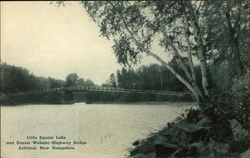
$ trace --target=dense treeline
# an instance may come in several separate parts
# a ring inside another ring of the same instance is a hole
[[[67,76],[65,82],[65,87],[81,86],[95,86],[95,83],[89,79],[84,80],[84,78],[79,78],[77,74],[76,73],[72,73],[68,75]]]
[[[40,90],[47,89],[64,87],[79,86],[94,86],[95,84],[94,82],[89,79],[84,80],[83,78],[79,78],[77,74],[76,73],[72,73],[66,76],[65,82],[64,80],[55,79],[50,77],[47,78],[43,77],[39,77],[32,74],[26,69],[24,69],[24,68],[6,64],[7,63],[2,63],[0,68],[1,72],[1,78],[0,82],[1,86],[1,93],[13,93],[24,92]]]
[[[116,87],[116,86],[128,89],[132,89],[151,90],[162,90],[177,91],[181,92],[182,91],[187,91],[188,89],[176,79],[166,67],[158,65],[159,64],[150,64],[152,65],[145,66],[145,65],[140,67],[136,69],[130,68],[123,68],[115,73],[116,74],[112,73],[104,86],[111,86]],[[174,65],[177,69],[178,69],[178,65]]]
[[[129,69],[123,68],[115,73],[112,73],[103,86],[119,87],[127,89],[155,90],[179,91],[180,92],[189,90],[175,78],[166,67],[156,64],[152,64],[147,66],[142,66],[136,69],[128,68]],[[71,73],[66,76],[65,81],[52,78],[39,77],[32,74],[26,69],[3,63],[1,66],[1,81],[0,79],[2,93],[12,93],[32,91],[46,89],[63,87],[82,86],[93,86],[96,84],[89,79],[80,78],[76,73]],[[230,85],[230,77],[229,73],[230,71],[227,65],[223,66],[218,66],[217,64],[213,64],[208,67],[215,74],[210,77],[211,86],[222,89],[224,89]],[[180,67],[173,62],[170,64],[181,73],[183,73]],[[196,74],[200,79],[200,74],[197,66],[196,69]]]
[[[177,96],[168,95],[170,96],[146,93],[144,94],[131,93],[87,92],[78,92],[70,93],[66,92],[63,94],[59,92],[52,93],[34,94],[21,96],[9,97],[7,99],[0,101],[4,104],[24,104],[41,103],[46,104],[50,103],[57,104],[78,102],[97,103],[119,103],[137,102],[168,101],[193,101],[193,97],[190,94]],[[85,79],[81,78],[75,73],[68,74],[64,80],[59,80],[52,78],[38,77],[32,74],[26,69],[10,65],[5,63],[1,65],[1,94],[9,94],[13,93],[34,91],[53,88],[80,86],[93,86],[96,84],[89,79]],[[149,90],[162,90],[183,91],[188,90],[174,78],[167,69],[156,64],[153,64],[148,66],[143,66],[135,70],[133,69],[126,69],[118,70],[116,74],[117,75],[111,74],[106,84],[101,85],[104,86],[118,87],[129,89],[136,88],[134,89]]]
[[[175,91],[179,92],[188,91],[185,85],[184,85],[174,76],[171,73],[167,68],[158,64],[153,64],[146,66],[141,66],[137,69],[129,68],[123,68],[115,73],[112,73],[109,78],[103,86],[120,87],[128,89],[156,90],[171,91]],[[214,63],[208,66],[209,72],[213,72],[213,74],[208,76],[210,84],[210,89],[217,89],[222,91],[229,87],[231,82],[230,69],[228,64],[221,65]],[[179,66],[173,62],[169,63],[181,74],[184,73]],[[202,79],[201,78],[201,74],[197,65],[194,70],[198,80]],[[203,85],[199,84],[197,85],[200,87]]]
[[[184,92],[189,90],[175,78],[166,67],[156,64],[146,65],[142,66],[136,69],[123,67],[121,70],[118,70],[110,75],[105,84],[102,84],[102,86],[111,87],[120,87],[126,89],[150,90],[158,90],[169,91]],[[91,92],[84,96],[87,103],[109,103],[113,102],[118,103],[143,102],[165,102],[163,101],[188,102],[195,100],[192,94],[174,95],[164,95],[148,93],[138,94],[140,93],[109,93]],[[176,64],[172,63],[171,64],[182,73],[181,69]],[[199,75],[198,70],[197,71],[197,75]]]
[[[66,83],[62,80],[58,80],[53,78],[38,77],[32,74],[26,69],[4,63],[2,64],[1,65],[1,78],[0,82],[1,86],[1,93],[11,93],[24,92],[38,90],[43,89],[56,88],[61,87]]]
[[[1,95],[8,94],[23,92],[29,92],[48,89],[65,87],[78,86],[95,86],[94,82],[89,79],[84,80],[83,78],[79,78],[77,74],[75,73],[68,74],[64,80],[60,80],[49,77],[47,78],[43,77],[39,77],[32,74],[26,69],[19,67],[2,63],[0,68],[1,72],[1,78],[0,82],[1,88]],[[39,94],[35,93],[26,95],[6,96],[1,100],[1,105],[9,105],[30,104],[37,104],[35,103],[44,104],[56,104],[73,103],[74,101],[73,94],[66,92],[52,92],[48,93],[43,93]],[[79,101],[83,101],[84,99],[78,99]]]

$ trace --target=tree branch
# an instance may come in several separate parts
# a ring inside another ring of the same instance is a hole
[[[208,97],[209,93],[208,86],[208,72],[207,67],[206,54],[203,43],[201,34],[200,29],[198,18],[195,12],[193,7],[192,6],[190,1],[189,4],[189,8],[191,12],[191,16],[192,14],[194,19],[192,23],[193,25],[193,31],[194,37],[198,47],[198,51],[200,60],[200,66],[202,77],[202,86],[206,96]]]
[[[188,46],[188,54],[189,64],[192,76],[192,80],[193,78],[192,83],[194,88],[197,92],[197,96],[198,94],[204,101],[204,97],[203,94],[202,94],[200,89],[197,84],[197,81],[195,72],[192,58],[191,49],[191,43],[189,39],[189,34],[188,36],[189,29],[188,25],[187,18],[185,19],[186,29],[186,33],[185,35]],[[198,100],[200,99],[198,98],[197,98]]]
[[[168,37],[168,36],[164,28],[161,27],[161,32],[162,30],[163,34],[166,38],[169,44],[172,49],[174,54],[177,58],[177,60],[182,68],[185,74],[191,83],[192,79],[192,78],[189,71],[182,58],[178,51],[173,42],[174,41],[169,38]]]
[[[167,67],[183,84],[192,92],[195,94],[195,91],[191,84],[187,81],[177,72],[168,64],[157,55],[148,49],[147,49],[138,41],[134,35],[134,33],[130,30],[122,13],[120,12],[123,10],[117,11],[116,9],[116,11],[120,16],[125,27],[125,28],[135,43],[138,47],[149,55],[153,57],[163,65]],[[113,3],[112,5],[112,1],[111,4],[114,8],[115,7]]]

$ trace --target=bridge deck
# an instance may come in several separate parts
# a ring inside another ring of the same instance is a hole
[[[69,87],[57,88],[49,89],[34,91],[27,92],[23,92],[8,94],[1,94],[0,98],[2,98],[10,96],[17,96],[24,95],[37,94],[55,92],[72,91],[72,92],[77,91],[93,91],[106,92],[110,92],[127,93],[133,93],[131,92],[138,93],[149,93],[153,94],[170,95],[177,95],[192,94],[189,92],[180,92],[168,91],[150,90],[146,90],[130,89],[126,89],[118,87],[110,87],[92,86],[79,86],[77,87]]]

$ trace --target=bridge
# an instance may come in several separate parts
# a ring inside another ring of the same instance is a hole
[[[167,95],[182,96],[186,94],[192,94],[189,92],[178,92],[170,91],[152,90],[146,90],[130,89],[126,89],[118,87],[111,87],[93,86],[77,86],[73,87],[65,87],[48,89],[44,89],[35,91],[23,92],[14,93],[6,94],[1,94],[0,99],[3,99],[7,97],[11,97],[18,96],[34,94],[50,93],[55,92],[66,92],[64,91],[71,92],[83,91],[96,92],[105,92],[124,93],[147,93],[163,95]]]

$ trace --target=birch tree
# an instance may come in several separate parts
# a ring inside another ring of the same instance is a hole
[[[213,7],[207,8],[205,2],[201,1],[146,1],[142,2],[138,1],[98,1],[94,2],[82,2],[89,16],[99,25],[101,35],[109,39],[114,41],[113,49],[118,62],[126,66],[137,63],[143,54],[145,54],[152,57],[165,67],[181,82],[193,93],[198,103],[206,102],[209,98],[208,63],[211,53],[211,48],[207,46],[208,41],[207,38],[208,37],[207,24],[211,22],[210,16],[212,17],[214,13],[210,13]],[[173,68],[160,54],[167,55],[165,56],[171,55],[173,60],[178,63],[185,75],[182,75]],[[194,69],[194,57],[198,62],[202,78],[201,88],[198,85],[196,75]],[[153,49],[153,44],[157,44],[158,47],[163,49]],[[208,25],[211,27],[220,27],[218,26],[214,26]],[[188,57],[188,61],[184,60]]]

